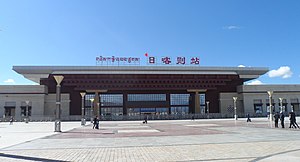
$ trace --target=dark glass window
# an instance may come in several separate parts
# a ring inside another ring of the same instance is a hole
[[[200,105],[206,106],[204,105],[206,104],[205,101],[206,101],[205,98],[205,94],[199,94],[200,100]]]
[[[101,115],[104,116],[116,115],[115,116],[123,115],[123,108],[121,107],[108,107],[104,108],[101,108]]]
[[[109,106],[123,106],[123,95],[121,94],[101,94],[100,97],[101,101],[100,102],[102,107]]]
[[[172,94],[170,95],[171,101],[171,105],[189,105],[189,100],[190,94]]]
[[[15,107],[5,107],[5,115],[6,117],[11,116],[15,116]]]
[[[263,112],[262,105],[260,104],[254,104],[254,109],[255,113],[260,114]]]
[[[255,99],[253,100],[254,106],[254,112],[258,114],[261,114],[263,111],[263,105],[262,107],[263,104],[261,99]]]
[[[171,107],[171,114],[188,114],[189,110],[189,107],[187,106],[181,106],[179,107]]]
[[[129,116],[133,116],[141,114],[140,113],[140,108],[129,108],[127,113],[128,113]]]
[[[128,101],[166,101],[166,94],[128,94]]]
[[[21,116],[25,117],[26,115],[26,106],[21,106]],[[32,110],[31,106],[28,106],[28,116],[31,116],[31,108]]]
[[[85,97],[85,107],[91,107],[91,103],[90,99],[94,99],[94,96],[96,95],[92,94],[86,94]]]

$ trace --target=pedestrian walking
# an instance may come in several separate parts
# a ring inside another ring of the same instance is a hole
[[[251,122],[250,115],[251,114],[247,113],[247,122]]]
[[[283,112],[281,110],[280,115],[281,125],[283,129],[284,127],[284,120],[285,116]]]
[[[275,115],[274,114],[275,124],[275,128],[278,128],[278,120],[279,122],[280,115],[277,111]]]
[[[145,114],[143,124],[147,124],[148,116],[146,115]]]
[[[294,116],[294,124],[298,127],[296,128],[300,128],[296,121],[296,116],[295,112],[292,112]]]
[[[94,128],[98,129],[96,128],[97,126],[98,120],[98,116],[96,116],[93,120],[93,129],[96,129]]]
[[[96,118],[96,127],[94,128],[99,129],[99,124],[100,120],[98,116]]]
[[[192,114],[191,120],[195,120],[194,114],[193,116]]]
[[[296,116],[294,112],[290,112],[289,115],[290,124],[289,128],[293,128],[291,127],[295,128],[299,128],[299,126],[296,122]]]
[[[11,115],[9,122],[10,120],[10,125],[12,125],[14,121],[13,115],[12,117]]]

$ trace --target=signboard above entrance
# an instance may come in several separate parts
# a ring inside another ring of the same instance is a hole
[[[172,59],[171,57],[165,56],[167,57],[148,57],[147,60],[147,64],[156,65],[200,65],[200,59],[197,57],[175,57],[175,59]]]
[[[186,57],[180,56],[174,57],[162,56],[164,57],[154,56],[148,56],[147,52],[145,55],[147,59],[147,63],[145,64],[152,65],[200,65],[200,61],[199,57]],[[140,65],[141,58],[137,57],[117,57],[113,56],[109,57],[103,56],[99,56],[97,57],[96,58],[96,65],[118,65],[116,66],[123,65]]]

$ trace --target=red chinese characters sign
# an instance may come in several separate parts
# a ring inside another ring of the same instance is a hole
[[[173,60],[169,57],[162,57],[158,59],[157,57],[150,57],[152,56],[146,58],[148,59],[147,63],[149,64],[156,65],[170,65],[174,64],[179,65],[200,65],[200,61],[199,57],[189,57],[191,58],[185,57],[177,57],[175,58],[177,59]]]

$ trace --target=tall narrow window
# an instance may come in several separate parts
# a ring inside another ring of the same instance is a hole
[[[260,114],[263,113],[263,107],[262,106],[263,104],[261,99],[256,99],[253,101],[254,105],[254,111],[256,114]]]

